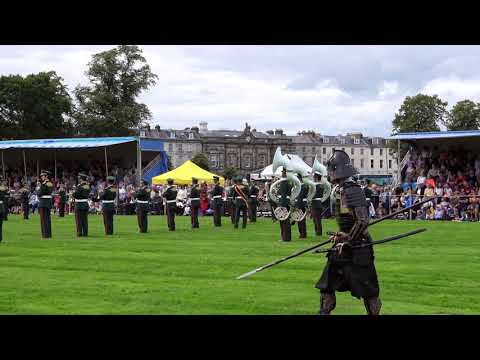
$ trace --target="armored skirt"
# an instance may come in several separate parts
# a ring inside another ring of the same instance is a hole
[[[353,248],[344,247],[341,256],[333,252],[327,254],[328,260],[321,277],[315,287],[319,289],[323,293],[329,293],[350,291],[351,295],[357,298],[379,297],[379,285],[376,271],[374,263],[374,254],[372,246],[360,248]]]

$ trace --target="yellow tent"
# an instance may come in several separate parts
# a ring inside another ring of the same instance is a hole
[[[201,168],[194,163],[192,161],[188,160],[179,167],[175,169],[152,178],[152,184],[155,185],[166,184],[168,179],[170,178],[174,180],[175,184],[182,185],[188,185],[192,183],[192,176],[198,179],[199,183],[206,182],[209,184],[213,184],[213,176],[218,176],[222,185],[224,184],[224,178],[215,174],[209,172]]]

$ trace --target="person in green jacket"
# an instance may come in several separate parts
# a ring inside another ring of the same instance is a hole
[[[88,200],[90,193],[90,185],[87,180],[88,176],[82,173],[81,172],[78,176],[80,182],[77,186],[73,194],[75,201],[75,213],[77,236],[80,237],[88,237],[88,219],[89,205]]]
[[[53,184],[50,180],[50,172],[43,170],[40,175],[40,184],[37,190],[37,195],[39,199],[39,210],[40,220],[41,226],[42,238],[51,238],[51,210],[53,205],[52,196],[53,188]]]
[[[113,235],[113,219],[115,211],[115,200],[117,196],[117,189],[115,185],[115,178],[112,176],[107,176],[107,185],[104,190],[99,197],[102,202],[102,208],[104,224],[105,232],[106,235]]]

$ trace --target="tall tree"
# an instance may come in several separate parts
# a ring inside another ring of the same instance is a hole
[[[230,167],[226,167],[224,171],[223,176],[225,179],[232,179],[238,175],[238,172],[236,168]]]
[[[209,165],[209,161],[206,155],[202,153],[197,153],[192,159],[191,161],[197,165],[205,170],[209,171],[210,170]]]
[[[69,116],[72,110],[72,102],[62,78],[57,75],[54,71],[31,74],[24,77],[18,75],[0,76],[0,137],[16,139],[29,138],[41,138],[62,137],[71,135],[73,130]]]
[[[464,100],[457,103],[453,108],[445,119],[444,123],[448,130],[478,130],[480,125],[480,106],[474,102],[469,100]]]
[[[411,97],[407,96],[392,122],[392,132],[395,134],[403,132],[415,132],[440,131],[439,124],[443,122],[447,114],[446,108],[448,104],[447,102],[443,102],[437,95],[432,96],[421,94]]]
[[[151,69],[142,55],[141,49],[137,46],[123,45],[113,49],[93,55],[93,59],[88,65],[87,76],[91,82],[91,86],[77,86],[74,92],[78,104],[74,116],[78,130],[82,135],[95,136],[118,136],[131,134],[133,129],[145,125],[147,120],[151,118],[151,114],[146,105],[136,101],[137,97],[144,91],[155,85],[158,76],[152,73]]]

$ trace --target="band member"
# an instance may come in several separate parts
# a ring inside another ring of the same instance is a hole
[[[307,198],[309,190],[309,188],[307,184],[302,183],[300,192],[296,199],[296,204],[295,206],[299,209],[300,209],[305,213],[307,210]],[[304,240],[307,236],[306,217],[306,216],[299,222],[298,221],[299,238]],[[300,181],[302,181],[302,177],[301,174],[297,175]]]
[[[236,194],[234,186],[234,179],[230,179],[230,185],[227,192],[228,197],[229,201],[229,213],[232,225],[233,224],[235,224],[236,211],[235,206],[235,202]]]
[[[239,221],[240,217],[240,213],[242,213],[243,220],[242,224],[242,228],[246,228],[248,215],[248,203],[249,189],[247,184],[242,186],[242,180],[240,177],[235,180],[234,190],[236,195],[236,200],[235,204],[236,212],[234,228],[238,228]]]
[[[140,187],[135,193],[136,203],[136,209],[138,224],[141,233],[146,233],[148,230],[148,219],[149,205],[149,201],[151,197],[151,190],[148,185],[148,180],[147,182],[144,178],[141,182]]]
[[[266,186],[266,194],[268,202],[270,206],[272,222],[276,222],[277,220],[276,216],[275,215],[275,210],[277,206],[276,202],[271,198],[270,191],[270,187],[273,183],[275,181],[271,180]]]
[[[322,220],[321,216],[323,211],[322,202],[321,202],[323,195],[323,187],[321,184],[322,176],[320,172],[316,171],[314,173],[314,179],[316,186],[316,190],[313,200],[312,198],[312,203],[311,207],[316,236],[322,236],[322,225],[321,220]]]
[[[4,215],[6,207],[6,197],[9,190],[2,176],[0,176],[0,243],[3,239],[3,229],[2,224],[3,226]]]
[[[214,220],[214,226],[222,227],[221,226],[221,214],[223,202],[222,198],[222,194],[224,190],[222,186],[219,183],[219,177],[217,176],[213,176],[214,185],[213,189],[211,193],[213,202],[213,206],[214,214],[213,216]]]
[[[88,176],[82,173],[81,172],[78,176],[80,182],[76,188],[74,192],[73,196],[75,200],[75,213],[77,236],[80,237],[88,237],[88,221],[89,205],[88,201],[90,193],[90,185],[87,180]]]
[[[287,179],[287,173],[285,168],[283,168],[282,173],[282,181],[279,187],[279,193],[280,197],[278,206],[284,207],[290,212],[290,199],[292,187],[289,183]],[[280,221],[281,233],[282,241],[287,242],[291,241],[291,229],[290,216],[286,220]]]
[[[64,217],[65,215],[65,209],[67,200],[67,196],[65,186],[62,182],[60,185],[60,186],[58,194],[59,196],[59,217]]]
[[[115,185],[115,177],[109,175],[106,180],[107,180],[107,185],[104,190],[99,197],[102,203],[102,209],[104,225],[106,235],[113,235],[113,219],[115,211],[115,200],[117,196],[117,189]]]
[[[42,238],[51,238],[51,215],[52,201],[53,183],[49,180],[50,172],[43,170],[40,175],[40,185],[38,189],[37,193],[39,200],[39,210],[40,220],[41,226]]]
[[[194,178],[192,178],[192,187],[190,193],[191,220],[192,228],[199,228],[198,216],[200,205],[200,192],[198,183],[198,179]]]
[[[25,182],[22,182],[22,187],[20,190],[20,198],[22,206],[23,218],[26,220],[30,219],[29,218],[29,205],[30,189],[27,187]]]
[[[168,179],[167,182],[168,186],[166,190],[162,195],[166,202],[166,207],[168,227],[170,231],[175,231],[175,220],[176,204],[177,192],[176,187],[173,179]]]
[[[376,270],[374,264],[374,255],[373,246],[354,248],[350,246],[368,244],[372,241],[367,229],[369,221],[367,204],[365,194],[360,187],[350,178],[357,173],[350,162],[349,156],[343,151],[336,150],[327,163],[327,167],[330,178],[336,185],[334,193],[336,210],[335,215],[340,231],[331,237],[334,244],[333,251],[327,254],[328,260],[321,277],[316,286],[321,291],[320,314],[329,314],[336,306],[335,291],[350,291],[351,295],[357,298],[363,298],[365,307],[369,315],[376,315],[380,314],[381,302],[379,296],[379,287]]]
[[[258,199],[259,189],[253,181],[251,187],[250,185],[249,194],[249,218],[250,222],[256,222],[257,214]]]

